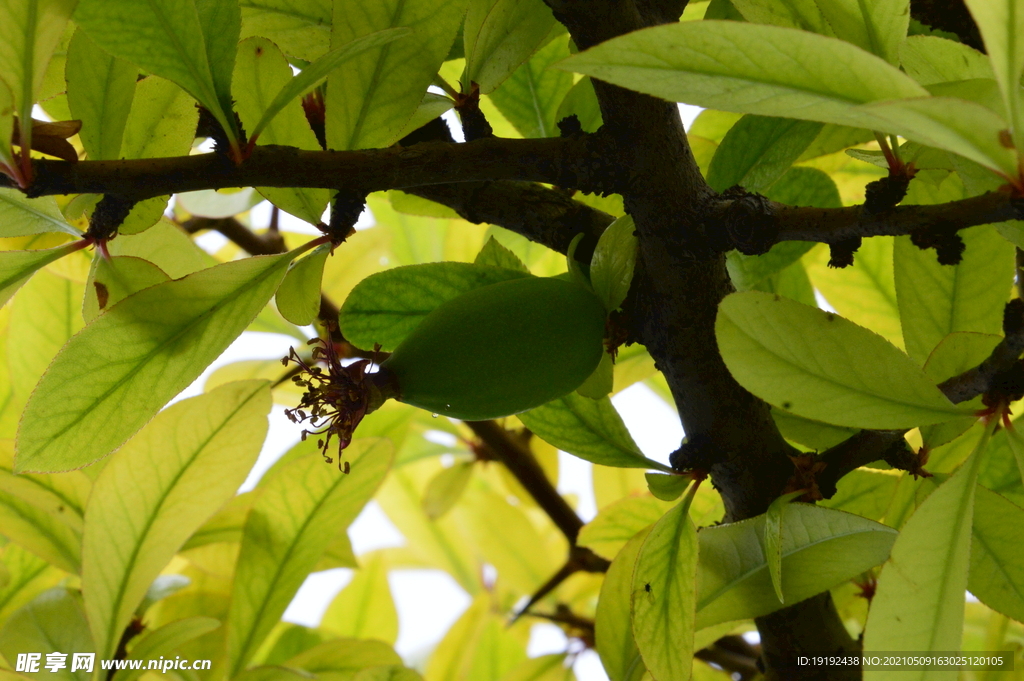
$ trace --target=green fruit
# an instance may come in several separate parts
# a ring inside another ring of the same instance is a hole
[[[500,282],[467,292],[433,310],[394,351],[381,367],[397,389],[399,400],[432,412],[466,420],[481,420],[502,417],[528,410],[572,392],[593,373],[602,357],[606,310],[596,296],[575,283],[561,279],[528,277]]]

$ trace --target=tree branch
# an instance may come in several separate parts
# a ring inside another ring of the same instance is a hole
[[[794,240],[833,243],[856,237],[887,236],[906,235],[938,228],[950,231],[986,224],[1024,218],[1024,205],[1010,194],[1002,192],[990,192],[980,196],[940,204],[898,206],[882,213],[872,214],[860,206],[829,208],[795,207],[772,202],[778,234],[777,241],[789,241]]]
[[[130,160],[69,162],[48,160],[34,160],[35,178],[25,193],[31,197],[87,193],[112,194],[125,199],[138,200],[180,192],[238,187],[301,187],[339,189],[366,193],[386,189],[399,189],[456,182],[492,180],[522,180],[543,182],[590,191],[608,190],[602,178],[608,174],[598,161],[603,155],[600,134],[540,139],[483,139],[466,143],[427,142],[408,147],[351,151],[306,151],[274,145],[258,146],[249,159],[237,166],[216,153],[179,157]],[[12,186],[10,180],[0,176],[2,186]]]

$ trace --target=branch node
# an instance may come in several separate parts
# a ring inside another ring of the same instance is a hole
[[[780,229],[771,201],[760,194],[748,192],[740,186],[734,186],[721,194],[720,199],[724,201],[724,211],[722,216],[729,243],[723,250],[734,247],[745,255],[760,255],[768,252],[778,240]],[[708,234],[709,241],[722,241],[713,236]],[[721,246],[721,243],[711,243],[712,247]]]
[[[698,470],[708,470],[714,465],[726,461],[727,457],[713,444],[709,436],[705,434],[695,434],[687,437],[678,449],[670,454],[669,461],[672,468],[677,471]]]
[[[479,87],[476,82],[472,82],[468,93],[459,95],[456,100],[455,107],[461,119],[465,140],[469,142],[479,139],[494,137],[492,128],[479,107],[480,96]]]
[[[912,243],[921,249],[934,248],[936,252],[939,263],[945,265],[956,265],[960,263],[966,245],[958,233],[956,225],[941,224],[931,228],[910,233]]]
[[[354,226],[365,206],[366,194],[361,192],[346,190],[339,190],[332,199],[329,225],[318,225],[322,232],[330,238],[332,245],[336,247],[342,243],[355,232]]]
[[[576,137],[584,134],[582,126],[576,114],[572,114],[562,119],[557,122],[561,137],[566,138]]]
[[[865,197],[864,210],[869,213],[874,214],[882,213],[892,209],[905,198],[910,181],[914,173],[910,166],[903,166],[896,170],[890,168],[889,175],[869,183],[865,189]]]
[[[845,268],[854,264],[854,253],[862,246],[862,237],[853,237],[829,244],[830,252],[830,259],[828,263],[828,267],[833,268]]]

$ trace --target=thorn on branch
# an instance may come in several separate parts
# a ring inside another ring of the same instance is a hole
[[[332,200],[329,224],[324,227],[321,222],[320,228],[330,239],[333,246],[338,246],[355,232],[354,226],[363,210],[365,205],[366,197],[365,193],[341,190],[337,192]]]
[[[566,138],[575,137],[584,134],[582,126],[576,114],[571,114],[557,122],[561,137]]]
[[[965,245],[955,226],[943,224],[926,230],[914,232],[910,235],[913,244],[921,249],[934,248],[936,252],[939,263],[945,265],[956,265],[960,263],[965,249]]]
[[[892,209],[905,198],[910,181],[916,173],[911,165],[901,165],[894,168],[890,168],[889,175],[869,183],[865,189],[866,193],[864,207],[865,211],[872,214],[882,213]]]
[[[107,193],[96,205],[90,218],[89,227],[85,236],[100,242],[113,238],[116,234],[136,203],[135,200]]]
[[[845,268],[854,264],[854,253],[862,246],[862,238],[858,236],[829,244],[830,252],[830,259],[828,263],[828,267],[833,268]]]
[[[480,95],[478,83],[472,82],[469,93],[460,94],[456,99],[455,108],[460,117],[466,142],[480,139],[494,137],[493,130],[483,114],[479,107]]]

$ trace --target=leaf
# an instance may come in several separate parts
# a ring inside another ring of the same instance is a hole
[[[329,149],[341,150],[388,147],[400,138],[407,122],[415,112],[449,50],[464,14],[467,0],[380,0],[371,4],[359,0],[337,0],[334,4],[334,18],[330,46],[335,49],[363,36],[387,29],[405,27],[414,31],[408,38],[366,51],[351,61],[345,69],[333,71],[328,78],[326,108],[326,134]]]
[[[996,493],[978,485],[975,492],[975,499],[968,585],[969,591],[992,609],[1018,621],[1024,619],[1024,561],[1020,555],[1024,537],[1024,510]]]
[[[728,132],[720,143],[708,169],[707,181],[718,193],[736,185],[742,186],[749,191],[762,192],[783,175],[817,136],[822,128],[821,123],[748,115],[740,119]]]
[[[997,345],[1002,339],[1001,335],[967,332],[954,332],[945,337],[930,354],[924,366],[925,373],[935,382],[939,383],[975,367],[987,359]],[[978,421],[974,414],[933,426],[928,426],[920,428],[923,445],[929,450],[933,450],[937,447],[950,441],[966,431]],[[966,404],[975,409],[982,409],[983,405],[979,397]]]
[[[3,491],[0,495],[0,523],[3,527],[3,535],[11,541],[65,572],[73,574],[79,572],[81,559],[80,537],[71,527],[51,514]]]
[[[824,19],[835,32],[836,37],[854,44],[871,53],[877,55],[891,64],[899,64],[898,49],[906,37],[910,16],[909,0],[834,0],[830,2],[817,2]]]
[[[72,242],[55,248],[27,251],[12,251],[0,252],[0,306],[4,305],[33,274],[46,265],[81,248],[81,244]]]
[[[592,373],[575,391],[580,395],[595,400],[599,400],[607,396],[612,392],[614,385],[614,361],[608,352],[603,352],[597,366]]]
[[[559,121],[568,116],[575,115],[580,122],[582,130],[586,132],[594,132],[602,126],[603,120],[597,98],[590,77],[583,77],[567,92],[558,109],[555,120]]]
[[[865,628],[864,647],[873,651],[959,651],[963,631],[964,594],[968,584],[968,570],[976,481],[984,449],[996,424],[994,418],[971,456],[949,479],[928,496],[903,526],[887,561],[881,570]],[[877,679],[894,678],[893,671],[867,673],[866,678]],[[902,670],[898,678],[928,678],[928,672],[915,672],[912,677]]]
[[[80,593],[63,587],[58,587],[42,593],[11,616],[0,630],[0,651],[5,658],[17,659],[17,654],[28,651],[45,653],[56,652],[69,652],[86,653],[95,651],[89,636],[88,624],[82,606]],[[71,673],[69,660],[68,667],[54,672],[46,670],[47,677],[71,681],[88,681],[92,674],[83,670]],[[45,660],[45,654],[40,664],[44,670]]]
[[[1020,87],[1021,76],[1024,71],[1024,48],[1019,37],[1024,34],[1024,3],[1020,0],[964,0],[981,33],[991,66],[999,83],[1010,117],[1017,150],[1024,148],[1024,109],[1021,102]]]
[[[514,669],[505,675],[501,677],[501,681],[573,681],[572,671],[566,667],[567,654],[549,654],[527,659]]]
[[[36,95],[42,87],[48,64],[61,39],[76,4],[75,0],[22,0],[15,2],[5,2],[0,9],[0,72],[9,89],[15,110],[20,121],[31,121],[32,109],[36,101]],[[21,141],[24,148],[31,148],[31,126],[25,126]],[[2,154],[6,155],[8,148],[5,143]]]
[[[463,75],[462,90],[466,93],[470,92],[471,83],[477,83],[482,94],[489,94],[543,45],[555,25],[554,16],[541,0],[470,0],[463,33],[466,69]]]
[[[471,478],[475,463],[471,461],[465,461],[456,463],[444,469],[433,477],[428,485],[422,502],[424,511],[429,519],[434,520],[444,515],[457,503]]]
[[[822,293],[830,305],[846,318],[879,334],[898,347],[903,348],[902,330],[894,279],[893,257],[894,241],[891,237],[875,237],[864,241],[857,253],[852,267],[837,269],[827,267],[829,249],[823,246],[814,247],[804,259],[808,275],[814,287]]]
[[[764,538],[764,548],[765,558],[775,593],[781,603],[785,602],[782,587],[782,546],[783,518],[785,506],[805,492],[801,490],[777,497],[770,505],[765,515]]]
[[[595,292],[609,311],[618,310],[627,295],[632,279],[638,245],[633,219],[627,215],[617,219],[608,226],[599,238],[591,264],[590,277]]]
[[[644,457],[630,435],[623,422],[609,399],[594,400],[573,394],[564,397],[518,415],[520,419],[534,434],[560,449],[591,462],[603,465],[634,468],[647,468],[671,472],[670,468]]]
[[[304,326],[313,322],[320,310],[320,292],[324,266],[333,246],[329,244],[323,244],[308,255],[296,261],[289,270],[277,291],[275,301],[279,311],[285,319],[299,326]]]
[[[190,384],[248,325],[273,294],[296,252],[230,262],[149,288],[126,299],[96,319],[65,345],[41,380],[26,407],[18,433],[16,467],[18,471],[58,471],[87,465],[117,449],[170,399]]]
[[[385,665],[401,665],[401,658],[393,651],[391,647],[380,641],[365,641],[350,639],[334,639],[318,645],[292,658],[286,663],[289,668],[301,669],[319,676],[348,679],[361,669]]]
[[[254,36],[263,36],[273,41],[286,53],[311,62],[326,53],[329,49],[332,18],[332,2],[328,0],[240,0],[242,15],[242,39]]]
[[[146,260],[130,256],[113,256],[108,259],[98,254],[93,261],[93,266],[86,286],[85,299],[83,305],[83,317],[87,323],[106,310],[130,295],[151,286],[168,281],[169,277],[155,265]]]
[[[559,107],[573,85],[573,75],[549,67],[558,61],[569,56],[566,37],[561,36],[540,49],[531,58],[520,65],[490,96],[492,101],[499,110],[515,127],[523,137],[532,138],[554,137],[559,135],[557,124]],[[520,5],[533,4],[527,2]]]
[[[76,23],[97,45],[110,54],[134,64],[148,72],[177,84],[211,112],[234,145],[238,145],[238,136],[230,106],[230,80],[234,59],[234,47],[239,35],[240,23],[237,7],[227,0],[157,0],[141,4],[129,0],[79,0],[74,17]]]
[[[82,471],[73,471],[61,474],[43,475],[22,474],[16,475],[12,474],[13,456],[13,443],[9,440],[2,440],[0,444],[0,490],[48,514],[73,530],[76,537],[80,534],[83,528],[84,505],[90,494],[92,486],[91,480]]]
[[[227,666],[232,677],[242,670],[281,615],[306,576],[314,567],[333,537],[350,523],[377,489],[391,464],[391,444],[385,440],[355,440],[345,453],[351,472],[347,475],[326,464],[319,453],[307,455],[287,465],[263,485],[246,522],[236,573],[228,621]]]
[[[766,401],[803,417],[855,428],[906,428],[945,421],[966,413],[953,406],[911,360],[878,336],[836,315],[780,297],[756,292],[731,294],[720,304],[716,333],[721,354],[729,370],[741,385]]]
[[[824,17],[820,8],[815,0],[783,0],[779,2],[766,2],[762,0],[732,0],[732,3],[745,20],[757,23],[796,28],[824,35],[835,35],[835,32]]]
[[[1022,480],[1024,480],[1024,437],[1014,428],[1007,428],[1006,435],[1007,442],[1015,460]]]
[[[986,55],[962,43],[935,36],[916,35],[908,37],[899,47],[900,62],[905,71],[922,85],[979,78],[994,78],[992,67]]]
[[[654,524],[670,509],[671,505],[649,494],[642,494],[638,496],[629,496],[619,499],[601,510],[598,515],[581,529],[578,540],[579,544],[610,560],[614,559],[626,543],[640,531]]]
[[[468,291],[491,284],[530,275],[524,271],[457,262],[445,262],[405,266],[372,275],[363,280],[352,290],[341,309],[339,320],[344,337],[357,346],[370,348],[379,343],[384,351],[392,351],[422,320],[425,316],[442,304]]]
[[[53,197],[27,198],[20,190],[0,187],[0,237],[9,237],[22,236],[52,232],[62,232],[76,237],[81,236],[79,232],[66,222]]]
[[[1016,157],[1012,150],[1005,147],[1000,140],[1001,132],[1007,128],[1007,123],[995,112],[977,103],[951,97],[920,97],[903,101],[879,102],[858,107],[848,114],[847,121],[884,132],[899,135],[911,141],[959,154],[1007,177],[1016,177]]]
[[[782,585],[786,602],[795,603],[827,590],[886,560],[897,534],[893,529],[858,516],[807,504],[790,503],[783,512],[782,563]],[[764,515],[747,520],[705,528],[698,533],[699,545],[697,625],[699,629],[723,622],[761,616],[783,607],[772,588],[763,548]]]
[[[658,473],[646,473],[645,476],[650,492],[656,498],[663,501],[670,502],[679,498],[692,480],[689,476],[682,475],[673,475]]]
[[[67,75],[67,89],[68,105],[74,118],[82,121],[80,138],[90,160],[119,159],[123,136],[134,96],[138,70],[133,64],[112,56],[93,42],[83,30],[77,30],[68,48]]]
[[[167,623],[160,627],[146,632],[135,641],[125,660],[153,660],[173,652],[180,646],[220,627],[220,621],[212,617],[194,616]],[[115,681],[132,681],[146,673],[145,669],[135,670],[129,666],[116,673]]]
[[[377,639],[393,645],[397,637],[399,628],[398,616],[388,582],[388,566],[378,553],[377,554],[363,561],[363,565],[355,572],[353,578],[330,603],[320,622],[319,627],[339,637],[358,639]]]
[[[969,331],[992,334],[1001,333],[1003,308],[1008,298],[1014,270],[1014,247],[1003,239],[993,227],[985,226],[961,231],[960,235],[967,247],[959,264],[952,266],[939,265],[932,250],[923,251],[912,244],[909,237],[900,237],[895,240],[894,258],[896,287],[907,353],[921,364],[940,341],[952,332]]]
[[[854,106],[880,100],[927,96],[928,92],[896,68],[850,44],[838,40],[793,29],[728,21],[701,21],[658,26],[620,36],[569,58],[560,67],[654,96],[710,108],[769,116],[778,116],[862,127],[850,111]]]
[[[270,399],[268,384],[262,380],[231,383],[209,393],[177,403],[161,413],[110,460],[97,480],[86,514],[86,529],[83,541],[83,584],[90,624],[100,657],[112,657],[124,630],[151,583],[189,537],[234,494],[258,456],[266,433]]]
[[[474,264],[519,271],[527,274],[529,271],[525,264],[512,251],[505,247],[492,236],[489,236],[480,252],[474,260]]]
[[[28,602],[39,593],[54,586],[64,577],[64,573],[50,565],[41,558],[13,543],[8,543],[2,550],[0,557],[8,580],[0,589],[0,621],[7,621],[13,612]]]
[[[633,573],[631,607],[633,633],[645,665],[654,677],[684,681],[689,680],[692,662],[698,551],[697,533],[688,515],[689,499],[685,499],[662,517],[648,534],[639,552]]]
[[[603,580],[596,612],[595,630],[596,648],[610,681],[631,681],[640,679],[646,670],[632,632],[632,602],[634,569],[639,553],[651,530],[646,529],[637,533],[616,555]]]
[[[310,90],[337,68],[354,57],[368,50],[379,48],[395,40],[409,35],[411,31],[405,28],[393,28],[368,34],[332,50],[304,68],[284,85],[266,108],[250,134],[251,139],[258,137],[271,121],[290,102]]]

